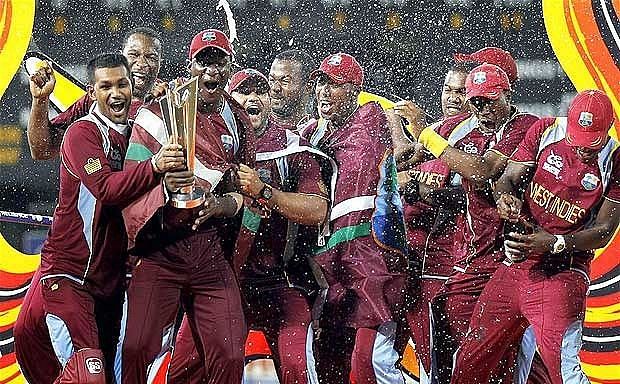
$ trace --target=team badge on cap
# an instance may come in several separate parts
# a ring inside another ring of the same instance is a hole
[[[203,41],[215,41],[216,39],[216,35],[214,31],[207,31],[203,33],[202,38]]]
[[[592,113],[583,111],[580,114],[578,122],[582,127],[588,127],[592,126],[593,122],[593,115]]]
[[[595,175],[591,173],[586,173],[583,178],[581,182],[581,183],[585,190],[590,191],[592,191],[596,189],[599,183],[599,178]]]
[[[334,55],[328,60],[328,64],[329,64],[333,66],[339,66],[342,62],[342,56],[338,54],[335,55]]]
[[[487,77],[486,72],[476,72],[474,75],[473,79],[473,83],[476,84],[481,84],[487,81]]]

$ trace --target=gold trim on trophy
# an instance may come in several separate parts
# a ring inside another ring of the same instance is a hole
[[[159,100],[164,124],[168,137],[172,143],[181,145],[185,154],[185,159],[188,170],[194,172],[195,166],[196,119],[197,107],[198,77],[195,77],[185,83],[180,85],[174,81],[175,89],[169,89],[165,96]],[[194,208],[202,204],[205,200],[205,193],[203,189],[194,185],[190,185],[170,194],[171,201],[171,205],[177,208]]]

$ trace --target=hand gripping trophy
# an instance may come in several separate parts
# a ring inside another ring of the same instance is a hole
[[[165,96],[161,98],[159,102],[165,127],[171,143],[180,144],[185,152],[185,158],[188,170],[194,172],[195,166],[195,143],[198,81],[198,77],[195,77],[183,84],[177,82],[173,82],[174,88],[168,91]],[[177,208],[194,208],[205,202],[205,194],[204,190],[197,186],[193,185],[181,188],[177,191],[171,193],[171,205]]]

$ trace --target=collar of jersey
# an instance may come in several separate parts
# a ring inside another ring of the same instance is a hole
[[[93,107],[92,113],[100,122],[108,127],[113,129],[123,135],[126,135],[128,128],[128,124],[117,124],[113,122],[103,115],[100,110],[96,101]]]

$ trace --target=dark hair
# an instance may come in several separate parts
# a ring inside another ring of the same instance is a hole
[[[313,58],[309,54],[301,50],[294,49],[281,52],[277,54],[274,60],[287,60],[294,61],[299,63],[301,67],[301,74],[303,82],[307,82],[312,71],[317,68],[317,66]]]
[[[125,67],[128,77],[131,72],[127,59],[122,54],[118,53],[105,53],[96,56],[89,61],[87,67],[87,72],[89,84],[93,85],[95,82],[95,73],[96,69],[103,68],[108,68]]]
[[[150,38],[159,45],[161,50],[161,39],[159,33],[152,29],[148,27],[137,27],[128,31],[124,36],[122,45],[121,49],[124,49],[128,41],[131,36],[137,34],[141,34]]]

